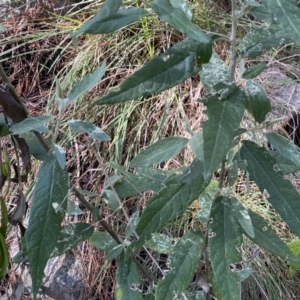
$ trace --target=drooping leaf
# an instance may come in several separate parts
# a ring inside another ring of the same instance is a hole
[[[111,140],[110,136],[109,136],[103,131],[101,129],[90,122],[86,120],[71,120],[66,123],[76,132],[79,133],[86,133],[93,139],[103,141],[109,141]]]
[[[286,259],[293,256],[286,243],[284,243],[272,229],[270,225],[261,216],[250,210],[248,212],[250,216],[254,230],[255,237],[254,238],[248,235],[246,231],[242,229],[244,234],[251,240],[255,243],[261,247],[278,256],[284,259]]]
[[[260,85],[252,81],[247,81],[247,88],[249,97],[247,98],[246,105],[246,109],[252,114],[254,118],[258,123],[262,123],[265,119],[266,115],[271,111],[271,106],[269,98],[268,98],[263,89]]]
[[[272,17],[272,23],[276,24],[288,38],[292,39],[297,45],[300,45],[300,17],[299,19],[300,9],[296,0],[266,0],[267,7],[269,12]]]
[[[210,236],[208,240],[209,244],[209,248],[210,258],[214,275],[219,291],[222,296],[222,300],[236,300],[240,299],[238,286],[239,278],[238,273],[233,270],[232,265],[238,263],[242,260],[241,253],[236,249],[241,245],[242,239],[242,233],[239,225],[234,217],[230,199],[222,196],[219,196],[214,202],[212,206],[211,215],[212,222],[209,227],[210,231]]]
[[[108,253],[109,252],[118,245],[116,241],[106,232],[101,232],[97,231],[93,233],[89,239],[89,241],[91,244],[91,245],[100,250],[104,251]]]
[[[149,240],[145,243],[145,247],[150,249],[158,253],[167,254],[169,254],[171,251],[173,247],[173,245],[174,239],[171,238],[163,234],[157,233],[153,233],[150,240]]]
[[[55,118],[52,116],[39,116],[35,117],[32,117],[24,119],[23,121],[13,125],[10,127],[10,131],[14,134],[21,134],[34,130],[38,131],[37,129],[43,125],[53,120]]]
[[[136,229],[137,232],[140,237],[136,246],[138,248],[147,240],[151,239],[151,234],[162,229],[165,224],[173,220],[185,211],[194,200],[198,198],[208,183],[204,180],[202,164],[198,161],[197,163],[198,175],[190,181],[180,182],[185,176],[185,175],[179,177],[175,175],[166,185],[166,187],[161,190],[148,201],[147,205],[142,214]]]
[[[245,71],[243,72],[242,77],[245,79],[252,79],[256,77],[266,68],[267,64],[265,63],[259,63],[261,64],[254,65],[250,67]]]
[[[13,123],[17,123],[22,121],[27,118],[28,113],[27,112],[25,108],[15,99],[12,93],[4,88],[0,87],[0,104],[2,107],[6,115],[12,120],[13,120]]]
[[[284,174],[295,172],[299,170],[300,170],[300,153],[295,144],[290,140],[274,132],[270,133],[267,133],[266,136],[270,144],[276,149],[275,155],[276,157],[277,164]],[[277,155],[276,154],[280,154],[279,156]]]
[[[187,138],[179,137],[168,137],[158,141],[141,152],[132,160],[130,165],[133,167],[146,167],[153,164],[158,164],[162,162],[172,158],[178,154],[187,144],[189,140]]]
[[[66,160],[65,149],[60,146],[56,144],[55,143],[54,150],[54,155],[55,155],[58,162],[62,170],[63,169],[64,169],[66,165]]]
[[[214,86],[219,82],[230,82],[230,69],[219,57],[214,51],[208,64],[203,65],[201,70],[200,70],[199,74],[201,78],[201,81],[204,85],[206,91],[208,92],[212,92]]]
[[[67,97],[64,99],[59,100],[59,107],[62,112],[69,104],[70,104],[76,101],[76,100],[87,92],[97,84],[103,76],[105,72],[106,68],[106,60],[105,60],[98,69],[93,72],[92,74],[88,75],[80,81],[75,83],[72,88]]]
[[[288,41],[288,39],[281,36],[276,36],[276,31],[271,28],[256,28],[249,33],[245,35],[241,42],[239,46],[240,48],[240,52],[242,57],[249,57],[253,58],[258,56],[262,54],[262,52],[278,46]]]
[[[235,136],[236,130],[238,130],[244,110],[244,105],[245,93],[239,88],[224,100],[220,100],[222,93],[206,97],[205,105],[207,106],[206,114],[209,118],[203,124],[203,146],[204,156],[203,160],[205,177],[209,178],[218,167],[224,158],[226,154],[232,146],[232,142]]]
[[[130,256],[123,252],[120,257],[118,263],[118,267],[116,277],[117,286],[116,291],[116,300],[142,300],[143,298],[142,294],[139,289],[140,277],[137,267],[134,261],[130,257]]]
[[[283,174],[279,171],[276,172],[273,167],[277,163],[268,152],[267,150],[250,141],[243,141],[243,145],[240,152],[241,158],[247,160],[247,170],[258,186],[261,192],[267,191],[269,195],[267,199],[272,205],[276,211],[280,214],[283,219],[296,234],[300,235],[300,196],[290,181],[283,178]]]
[[[210,51],[206,54],[204,54],[205,58],[203,63],[207,63],[209,61],[212,51],[210,36],[206,34],[195,24],[191,21],[190,16],[189,10],[187,5],[184,1],[180,0],[171,1],[165,0],[155,0],[150,3],[151,7],[161,20],[170,24],[174,26],[178,30],[190,37],[202,43],[207,45],[209,49],[206,50]]]
[[[110,92],[106,95],[95,101],[94,104],[110,104],[124,102],[138,98],[138,97],[147,96],[159,93],[180,83],[199,72],[200,68],[195,65],[196,56],[201,56],[202,50],[202,44],[192,39],[186,38],[186,39],[176,44],[160,56],[155,58],[127,79],[119,86],[117,90]]]
[[[57,242],[53,251],[51,255],[51,257],[59,256],[64,254],[65,253],[69,250],[75,247],[80,243],[84,241],[90,237],[93,233],[94,229],[94,227],[89,224],[85,223],[75,223],[69,225],[63,226],[61,230],[57,239]]]
[[[169,257],[170,265],[169,263],[170,270],[162,280],[158,284],[156,292],[156,300],[173,300],[175,294],[180,295],[188,286],[191,282],[193,278],[199,262],[199,258],[202,254],[202,250],[201,246],[203,242],[203,237],[200,232],[190,230],[179,240],[173,248]]]
[[[91,34],[101,34],[114,32],[133,23],[137,21],[148,14],[146,10],[136,7],[131,7],[133,8],[115,10],[115,9],[111,10],[105,14],[103,14],[103,8],[91,19],[81,26],[73,35],[73,37],[78,37],[79,35],[88,33]],[[107,0],[103,7],[108,5],[105,5],[111,1]]]
[[[25,215],[27,210],[26,199],[23,193],[20,190],[19,194],[16,207],[10,215],[9,217],[10,221],[13,225],[15,225],[22,220]]]
[[[234,215],[241,227],[247,234],[249,236],[252,238],[256,237],[255,236],[255,234],[251,218],[248,211],[243,205],[243,204],[236,199],[237,198],[232,197],[230,199]]]
[[[54,156],[48,156],[43,162],[38,172],[36,182],[33,193],[32,205],[30,213],[29,224],[25,236],[27,253],[26,251],[26,256],[30,264],[30,272],[32,279],[33,294],[36,295],[39,287],[42,281],[44,269],[56,245],[60,233],[63,216],[62,214],[55,211],[53,205],[55,203],[64,207],[65,199],[68,192],[68,173],[66,169],[62,170]]]

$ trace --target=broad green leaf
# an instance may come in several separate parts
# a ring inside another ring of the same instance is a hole
[[[105,260],[111,260],[115,258],[119,257],[124,250],[124,248],[123,244],[120,244],[116,246],[109,252],[108,252],[105,258]]]
[[[133,214],[130,218],[130,223],[127,224],[125,231],[125,236],[126,238],[130,238],[131,236],[135,236],[135,234],[134,232],[139,220],[139,211],[137,211],[133,213]]]
[[[168,258],[170,262],[169,264],[170,270],[162,280],[158,284],[156,292],[156,300],[173,300],[175,295],[173,294],[181,295],[182,292],[185,291],[188,286],[191,282],[194,276],[199,263],[199,259],[202,254],[202,249],[203,237],[201,233],[196,231],[188,231],[176,244],[173,248]]]
[[[262,54],[263,51],[268,50],[274,47],[276,47],[288,41],[288,39],[280,36],[276,36],[276,31],[271,28],[256,28],[258,29],[253,29],[250,33],[246,34],[239,45],[240,51],[242,57],[249,57],[253,58]]]
[[[119,11],[104,18],[99,18],[97,13],[94,18],[88,21],[79,28],[73,35],[73,37],[78,37],[79,35],[88,33],[91,34],[102,34],[114,32],[133,23],[137,21],[144,16],[149,15],[147,11],[141,8],[135,7],[130,8],[117,10]]]
[[[117,210],[119,210],[118,209],[120,205],[117,196],[119,197],[122,199],[118,193],[118,191],[116,191],[117,193],[117,195],[116,194],[114,191],[107,189],[108,190],[104,190],[104,191],[101,198],[102,198],[104,202],[108,205],[109,209],[113,212]]]
[[[155,58],[127,79],[119,86],[117,90],[110,92],[106,95],[95,101],[94,104],[110,104],[124,102],[144,96],[148,96],[159,93],[180,83],[199,72],[200,68],[195,65],[196,55],[200,56],[201,54],[202,45],[198,42],[187,37],[186,39],[176,44],[160,56]]]
[[[4,239],[6,238],[7,227],[9,219],[8,216],[7,207],[5,201],[3,197],[0,197],[1,218],[0,231],[0,235],[1,233]]]
[[[203,170],[200,162],[198,160],[198,176],[191,181],[183,183],[179,181],[185,176],[176,176],[161,190],[148,201],[146,208],[145,208],[138,224],[136,230],[140,237],[136,246],[138,249],[145,241],[150,239],[152,233],[159,231],[163,228],[165,224],[173,220],[184,212],[194,200],[196,200],[205,188],[208,183],[204,181]]]
[[[83,212],[74,202],[69,199],[67,199],[66,213],[69,215],[82,215],[83,213]]]
[[[254,229],[255,237],[253,238],[247,234],[247,232],[242,229],[244,234],[251,240],[255,243],[261,247],[278,256],[284,259],[286,259],[293,256],[292,252],[290,251],[288,247],[277,235],[272,229],[270,225],[261,216],[250,210],[248,212],[252,221],[252,224]]]
[[[231,269],[232,264],[238,263],[242,260],[241,253],[236,249],[242,244],[242,233],[239,225],[234,217],[230,199],[222,196],[219,196],[214,202],[212,206],[211,215],[212,222],[209,228],[210,232],[209,233],[210,236],[208,240],[209,244],[209,250],[212,267],[216,282],[221,295],[222,295],[222,300],[239,300],[239,291],[238,287],[239,277],[237,272]]]
[[[60,111],[62,111],[70,104],[76,101],[76,100],[87,92],[97,84],[103,76],[105,72],[106,68],[106,61],[104,61],[98,69],[91,74],[86,76],[85,78],[80,81],[75,83],[72,88],[70,92],[68,94],[67,98],[59,100],[59,105]]]
[[[277,163],[268,152],[267,150],[250,141],[243,141],[243,145],[240,152],[241,158],[247,160],[247,170],[259,188],[261,192],[267,191],[269,195],[268,200],[274,208],[281,216],[285,222],[289,225],[290,229],[300,236],[300,196],[290,181],[283,178],[283,174],[278,171],[276,172],[273,167]]]
[[[248,99],[247,97],[246,105],[246,109],[252,114],[254,118],[258,123],[262,123],[265,119],[266,115],[271,111],[271,106],[270,101],[266,94],[261,86],[253,81],[247,81]]]
[[[157,233],[153,233],[150,240],[149,240],[145,243],[145,247],[150,249],[158,253],[165,254],[169,254],[171,251],[173,247],[173,245],[174,239],[167,236],[163,234]]]
[[[60,146],[56,144],[55,143],[54,150],[54,154],[62,170],[63,169],[64,169],[66,165],[66,158],[65,149]]]
[[[272,23],[277,24],[285,35],[291,39],[296,42],[296,44],[300,45],[300,19],[299,17],[300,13],[300,9],[298,5],[296,0],[266,0],[267,6],[269,12],[272,17]]]
[[[237,199],[233,197],[231,198],[230,198],[233,211],[234,215],[241,227],[247,234],[249,236],[252,238],[256,237],[255,236],[255,234],[251,218],[250,217],[248,210],[244,207],[242,203],[237,200]]]
[[[53,207],[55,203],[64,207],[66,202],[65,199],[67,195],[69,186],[68,185],[69,178],[66,169],[62,170],[59,164],[54,156],[49,156],[42,163],[38,172],[34,189],[29,221],[25,236],[27,249],[26,256],[30,264],[30,272],[32,279],[32,287],[34,296],[36,296],[39,287],[42,281],[44,269],[56,245],[61,229],[61,224],[63,217],[61,213],[56,213]]]
[[[119,176],[121,175],[116,174],[110,177],[108,177],[104,183],[103,188],[104,190],[112,186],[123,177]]]
[[[207,108],[206,113],[208,119],[203,124],[203,131],[204,171],[205,177],[209,178],[218,167],[231,147],[236,131],[239,127],[243,115],[245,94],[239,87],[236,91],[231,94],[224,100],[219,100],[222,94],[220,93],[206,98],[205,104]]]
[[[142,300],[143,298],[142,294],[139,289],[140,279],[139,273],[136,265],[132,259],[127,255],[123,251],[118,262],[118,266],[116,276],[117,287],[115,292],[116,300]]]
[[[60,232],[54,249],[51,255],[51,257],[59,256],[65,253],[69,250],[76,247],[78,244],[84,241],[90,237],[93,233],[94,231],[94,227],[89,224],[85,223],[76,223],[64,226],[63,226]]]
[[[163,170],[150,167],[137,167],[135,169],[138,174],[141,175],[145,176],[149,180],[153,180],[162,182],[166,180],[170,175],[167,171],[163,171]]]
[[[96,231],[98,232],[94,232],[89,239],[90,244],[96,248],[100,250],[104,251],[108,253],[109,252],[118,245],[116,241],[106,232],[102,232]]]
[[[36,117],[30,117],[23,120],[23,121],[13,125],[10,127],[10,131],[14,133],[12,134],[19,134],[26,133],[32,130],[34,130],[38,131],[39,127],[40,127],[45,124],[48,123],[54,119],[54,117],[52,116],[38,116]]]
[[[261,3],[257,2],[255,3],[259,4],[251,8],[249,13],[257,19],[261,21],[263,21],[270,24],[272,23],[272,19],[270,13],[268,12],[266,0],[261,0]]]
[[[109,141],[111,140],[110,136],[109,136],[103,131],[101,129],[90,122],[85,120],[71,120],[66,123],[76,132],[79,133],[86,133],[93,139],[103,141]]]
[[[207,63],[211,55],[212,50],[210,36],[206,34],[195,24],[191,21],[189,13],[187,11],[187,7],[186,3],[182,0],[175,0],[171,1],[167,0],[155,0],[150,3],[151,7],[161,20],[170,24],[183,33],[192,38],[204,44],[208,45],[210,52],[207,56],[203,63]]]
[[[200,209],[197,213],[197,218],[200,222],[205,223],[208,221],[210,215],[211,207],[214,197],[217,192],[219,188],[219,186],[218,188],[219,182],[216,180],[212,180],[198,198]]]
[[[28,132],[21,135],[20,136],[25,139],[26,142],[29,148],[29,150],[30,154],[34,156],[36,159],[40,160],[44,160],[48,155],[48,154],[44,147],[43,147],[38,139],[35,134],[31,132]],[[49,148],[50,150],[51,141],[48,139],[43,138],[45,142]]]
[[[299,166],[294,164],[292,161],[282,155],[277,151],[268,150],[269,154],[276,160],[276,164],[274,166],[274,170],[277,170],[280,169],[284,175],[285,174],[293,173],[299,170]]]
[[[252,272],[252,268],[245,268],[241,270],[240,270],[237,272],[239,277],[239,283],[241,283],[245,280],[250,276]]]
[[[214,86],[219,82],[230,82],[230,69],[219,57],[214,51],[208,64],[203,65],[202,69],[200,70],[199,74],[201,78],[201,81],[204,85],[206,91],[208,92],[212,92]]]
[[[9,264],[9,260],[7,247],[6,244],[5,239],[2,234],[1,232],[0,235],[0,259],[1,257],[0,264],[0,278],[4,278],[7,273],[7,269]]]
[[[265,63],[259,63],[261,64],[254,65],[250,67],[244,72],[243,71],[242,77],[245,79],[252,79],[256,77],[266,68],[267,64]]]
[[[193,152],[198,159],[203,162],[204,158],[203,147],[203,132],[201,131],[196,133],[195,133],[192,137],[189,142],[189,144]]]
[[[287,244],[287,245],[293,254],[294,254],[295,258],[294,260],[288,260],[289,270],[289,274],[290,276],[294,276],[300,269],[300,239],[296,239],[288,243]]]
[[[159,140],[152,145],[148,147],[143,151],[141,152],[132,160],[130,165],[133,167],[145,167],[154,164],[158,164],[174,157],[186,146],[189,140],[187,138],[179,137],[168,137],[163,139]]]
[[[279,167],[285,174],[295,172],[299,170],[300,170],[300,153],[295,144],[290,140],[274,132],[272,133],[267,133],[266,136],[270,144],[274,147],[276,151],[275,154],[279,152],[280,155],[276,160]]]

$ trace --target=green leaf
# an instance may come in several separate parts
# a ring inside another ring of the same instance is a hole
[[[255,237],[254,238],[248,235],[247,232],[242,229],[244,234],[251,240],[258,245],[272,253],[284,259],[286,259],[293,256],[292,252],[290,251],[288,247],[277,235],[271,228],[267,221],[253,211],[249,210],[248,212],[250,216],[254,230]]]
[[[39,116],[35,117],[31,117],[27,118],[20,122],[11,126],[10,129],[11,132],[13,132],[13,134],[20,134],[30,132],[28,131],[34,130],[38,131],[39,127],[40,127],[49,122],[53,120],[55,118],[52,116]]]
[[[59,256],[65,253],[69,250],[76,247],[78,244],[84,241],[90,237],[93,233],[94,231],[94,227],[89,224],[85,223],[76,223],[64,226],[63,226],[60,232],[54,249],[51,255],[51,257]]]
[[[25,235],[27,252],[26,255],[30,264],[30,272],[32,279],[32,287],[34,296],[36,296],[39,287],[42,281],[44,269],[56,245],[60,232],[63,215],[55,212],[52,204],[64,205],[68,190],[68,173],[65,169],[62,170],[55,157],[49,156],[42,163],[38,172],[36,182],[33,193],[32,205],[30,213],[29,224]]]
[[[0,278],[4,278],[7,273],[7,269],[9,264],[9,260],[7,247],[6,244],[5,239],[2,234],[1,232],[0,235],[0,258],[1,256],[0,265]]]
[[[44,160],[48,155],[48,154],[44,147],[43,147],[38,139],[35,134],[31,132],[28,132],[21,135],[19,135],[23,138],[24,138],[29,148],[29,150],[30,154],[34,156],[36,159],[40,160]],[[44,139],[45,142],[48,146],[50,149],[51,141],[48,139]]]
[[[242,89],[239,88],[224,100],[220,100],[222,93],[207,97],[205,103],[207,108],[206,113],[208,120],[203,123],[203,131],[204,171],[205,177],[209,178],[218,167],[231,147],[235,134],[236,130],[238,130],[244,111],[244,103],[245,95]]]
[[[267,6],[269,12],[272,17],[272,23],[275,23],[282,31],[285,35],[297,43],[296,44],[300,45],[300,19],[299,17],[300,13],[300,9],[297,5],[297,0],[266,0]]]
[[[194,275],[199,263],[199,259],[202,254],[202,249],[203,237],[200,232],[190,230],[181,238],[173,248],[169,257],[169,264],[170,270],[162,280],[158,284],[156,292],[156,300],[174,300],[174,293],[179,296],[186,289],[193,279]]]
[[[291,182],[283,178],[283,174],[278,171],[276,172],[272,167],[277,163],[265,149],[250,141],[243,141],[243,145],[240,152],[241,158],[247,160],[247,170],[259,188],[261,192],[267,191],[270,196],[267,199],[281,216],[285,222],[289,225],[290,229],[300,236],[300,204],[299,206],[300,197]]]
[[[212,206],[211,215],[212,222],[209,227],[210,233],[209,231],[210,236],[208,240],[209,244],[209,248],[210,258],[216,282],[221,295],[222,295],[222,300],[239,300],[239,291],[238,286],[239,278],[238,273],[231,269],[232,264],[238,263],[242,260],[241,253],[236,249],[241,245],[242,239],[242,235],[239,224],[236,221],[234,217],[230,199],[222,196],[219,196],[214,202]]]
[[[208,93],[213,91],[213,86],[214,86],[219,82],[230,82],[230,69],[219,57],[214,51],[208,64],[203,65],[202,69],[200,70],[199,74],[201,78],[201,81],[204,85],[205,89]]]
[[[98,69],[91,74],[86,76],[85,78],[80,81],[75,83],[72,88],[70,92],[68,94],[67,98],[59,100],[59,107],[60,111],[62,111],[70,104],[76,101],[76,100],[87,92],[97,84],[103,76],[105,72],[106,68],[106,60],[105,60]]]
[[[135,236],[135,229],[138,223],[139,219],[139,211],[137,211],[133,213],[133,214],[130,218],[130,223],[127,224],[125,231],[125,237],[127,238],[131,238],[129,237]]]
[[[228,176],[228,180],[229,186],[233,186],[235,183],[238,177],[238,162],[235,160],[230,167],[228,171],[229,172]]]
[[[296,239],[286,244],[294,255],[295,256],[294,260],[288,260],[289,270],[289,274],[290,276],[294,276],[300,269],[300,239]]]
[[[261,64],[254,65],[250,67],[246,70],[244,72],[242,75],[243,78],[246,79],[252,79],[256,77],[265,69],[267,64],[265,63],[259,63]]]
[[[140,276],[136,265],[130,257],[123,252],[120,257],[118,263],[118,267],[116,275],[117,288],[116,289],[116,300],[142,300],[143,298],[142,294],[139,290]]]
[[[105,258],[105,260],[111,260],[118,257],[122,254],[123,251],[124,253],[124,248],[123,244],[120,244],[116,246],[109,252],[108,252]]]
[[[102,195],[103,200],[108,206],[111,211],[114,212],[118,209],[120,205],[117,196],[119,197],[122,198],[118,193],[116,190],[117,194],[113,191],[107,189],[106,191],[105,189]]]
[[[219,186],[219,182],[216,180],[212,180],[209,184],[201,194],[198,199],[200,207],[200,209],[197,214],[197,218],[200,222],[205,223],[207,222],[209,217],[214,196],[218,190],[219,189],[218,184]]]
[[[196,41],[188,38],[176,44],[160,56],[155,58],[127,79],[119,86],[117,90],[111,92],[94,102],[94,104],[110,104],[124,102],[144,96],[148,96],[159,93],[176,85],[182,82],[188,78],[196,74],[200,69],[195,64],[196,55],[201,55],[202,50],[202,45]]]
[[[67,199],[67,203],[66,212],[68,215],[82,215],[83,213],[83,212],[74,202],[69,199]]]
[[[288,41],[288,39],[281,36],[276,36],[275,30],[268,28],[258,28],[253,30],[249,33],[245,35],[241,42],[239,46],[241,55],[243,57],[249,57],[253,58],[261,55],[263,51],[268,50],[274,47],[276,47]]]
[[[299,170],[300,170],[300,153],[295,144],[290,140],[274,132],[272,133],[267,133],[266,136],[269,142],[276,150],[275,155],[277,151],[280,155],[276,160],[279,167],[285,174],[295,172]]]
[[[7,227],[9,219],[8,216],[7,207],[5,201],[3,197],[0,197],[1,219],[0,230],[0,234],[2,235],[5,240],[6,237]]]
[[[269,98],[268,98],[263,89],[260,85],[252,81],[247,81],[247,88],[249,97],[247,98],[246,105],[246,109],[252,114],[254,118],[258,123],[262,123],[265,119],[266,115],[271,111],[271,106]]]
[[[193,152],[198,159],[203,162],[204,158],[203,147],[203,132],[201,131],[196,133],[195,133],[192,137],[189,142],[189,144]]]
[[[179,137],[167,137],[167,138],[159,140],[152,145],[148,147],[143,151],[138,154],[131,162],[130,165],[133,167],[145,167],[154,164],[158,164],[174,157],[186,146],[189,140],[187,138]]]
[[[62,170],[63,169],[64,169],[66,165],[66,160],[65,149],[60,146],[56,144],[55,143],[54,150],[54,154]]]
[[[171,251],[173,247],[173,245],[174,239],[171,238],[163,234],[157,233],[153,233],[150,240],[149,240],[145,243],[145,247],[150,249],[158,253],[165,254],[169,254]]]
[[[230,198],[233,211],[234,215],[241,227],[247,234],[249,236],[252,238],[256,237],[255,236],[255,234],[251,218],[250,217],[248,210],[244,207],[242,203],[237,200],[237,199],[233,197],[231,198]]]
[[[98,232],[94,232],[89,239],[90,244],[96,248],[103,251],[108,252],[109,252],[115,248],[117,246],[118,246],[117,242],[106,232],[102,232],[96,231]]]
[[[195,199],[197,199],[208,183],[204,181],[203,170],[201,163],[197,161],[198,176],[193,179],[193,180],[183,183],[178,180],[184,178],[184,176],[175,177],[159,193],[155,195],[149,200],[145,209],[144,210],[136,229],[137,232],[140,237],[137,243],[136,248],[140,247],[145,241],[151,239],[151,234],[160,230],[164,227],[165,224],[173,220],[185,211]]]
[[[135,7],[130,8],[117,10],[117,12],[108,16],[104,17],[99,16],[100,10],[92,19],[88,21],[79,28],[73,35],[73,37],[78,37],[79,35],[88,33],[91,34],[102,34],[114,32],[133,23],[137,21],[144,16],[149,15],[147,11],[141,8]]]
[[[86,133],[93,139],[103,141],[109,141],[111,140],[110,136],[109,136],[103,131],[101,129],[90,122],[85,120],[86,121],[80,120],[71,120],[66,123],[76,132],[79,133]]]
[[[212,50],[210,36],[206,34],[195,24],[191,21],[190,14],[187,4],[181,0],[167,1],[169,0],[155,0],[150,3],[151,7],[161,20],[170,24],[183,33],[192,38],[202,43],[207,44],[210,49],[210,55],[209,53],[203,63],[207,63],[211,55]]]

